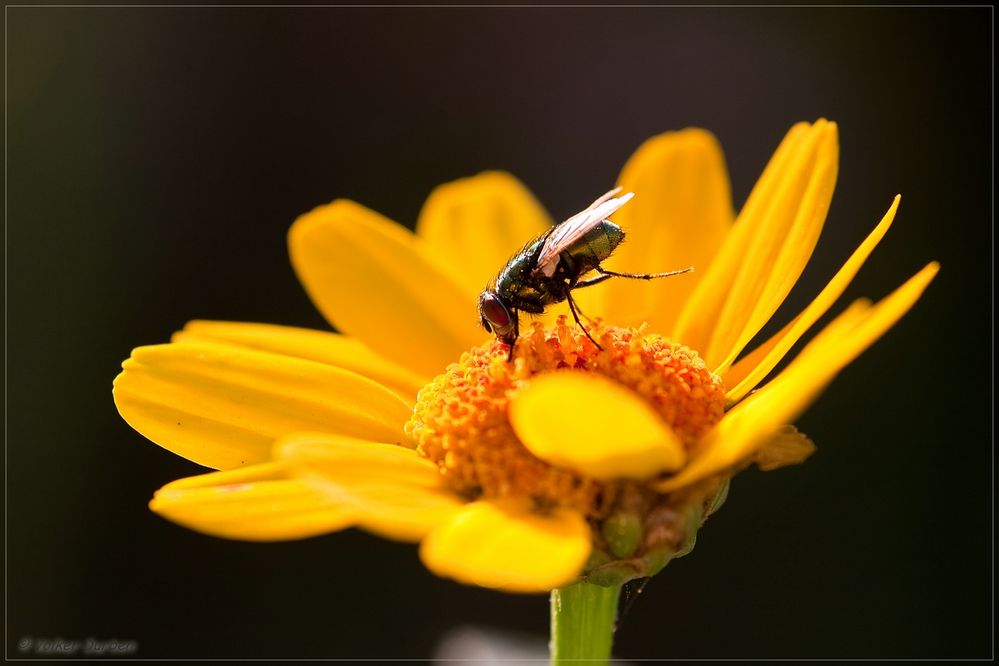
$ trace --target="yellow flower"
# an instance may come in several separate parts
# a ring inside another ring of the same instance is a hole
[[[746,351],[800,276],[820,235],[839,165],[836,124],[821,120],[790,129],[736,219],[721,152],[713,136],[696,128],[657,136],[643,144],[622,170],[619,185],[637,196],[613,217],[629,236],[607,264],[612,270],[650,272],[695,266],[693,274],[649,282],[618,279],[575,293],[601,349],[554,308],[532,325],[525,324],[513,358],[476,324],[476,297],[486,282],[520,246],[552,223],[523,185],[505,173],[488,173],[441,186],[426,200],[414,234],[355,202],[339,200],[301,216],[288,235],[293,266],[316,306],[343,335],[261,324],[195,321],[173,336],[172,343],[135,349],[115,383],[115,402],[124,419],[152,441],[194,462],[220,470],[172,482],[155,494],[151,509],[187,527],[222,537],[263,541],[301,538],[355,526],[388,538],[421,543],[420,555],[430,570],[456,580],[511,591],[547,591],[586,575],[592,581],[647,575],[687,547],[695,529],[723,497],[728,478],[752,461],[767,469],[802,460],[811,450],[810,442],[786,427],[846,365],[884,333],[913,305],[939,268],[933,262],[878,304],[858,300],[816,336],[778,375],[754,391],[842,293],[894,219],[899,199],[812,303],[768,340]]]

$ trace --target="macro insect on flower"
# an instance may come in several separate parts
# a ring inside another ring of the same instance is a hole
[[[836,182],[839,144],[836,124],[823,120],[791,127],[736,217],[720,148],[712,135],[692,128],[648,139],[626,164],[617,183],[635,199],[601,197],[584,224],[553,224],[524,186],[507,174],[492,172],[441,186],[430,195],[412,233],[359,204],[341,199],[299,217],[288,234],[292,265],[313,301],[340,333],[231,322],[191,322],[167,344],[136,348],[115,380],[114,399],[123,418],[153,442],[215,471],[175,481],[155,492],[150,508],[181,525],[219,537],[264,541],[301,538],[356,527],[385,537],[420,544],[419,556],[431,571],[459,581],[511,592],[553,592],[553,620],[576,608],[609,608],[623,582],[652,575],[690,548],[699,526],[724,500],[730,479],[750,463],[769,470],[803,460],[815,446],[789,425],[846,365],[884,334],[915,304],[939,268],[931,262],[880,302],[856,300],[816,334],[779,373],[772,372],[838,299],[892,224],[900,197],[812,301],[766,341],[755,340],[798,279],[818,241]],[[587,269],[601,268],[604,260],[641,272],[695,265],[696,271],[671,281],[601,280],[624,272],[605,268],[591,287],[569,295]],[[578,324],[550,308],[520,332],[516,315],[565,298]],[[634,240],[614,251],[612,228],[602,225],[610,211]],[[565,629],[552,636],[556,654],[569,655],[580,634]],[[608,234],[601,250],[579,247],[575,232]],[[532,300],[514,299],[509,286],[549,289]],[[610,639],[601,648],[586,644],[576,656],[606,657]],[[477,300],[483,322],[500,337],[492,340],[473,317]],[[587,328],[578,321],[576,300],[594,318]],[[510,273],[481,292],[497,265]],[[530,238],[539,254],[514,254]]]
[[[621,191],[619,187],[604,194],[583,211],[552,227],[530,241],[513,256],[480,295],[478,305],[482,326],[510,346],[509,359],[513,359],[513,347],[520,333],[518,310],[540,315],[548,305],[566,301],[575,321],[594,344],[600,347],[580,321],[578,309],[571,294],[572,290],[597,285],[612,277],[648,280],[690,272],[692,268],[653,274],[637,274],[609,271],[601,266],[601,262],[608,258],[624,239],[624,231],[607,218],[627,203],[634,195],[630,192],[620,197],[614,196]],[[584,280],[580,278],[592,270],[600,275]]]

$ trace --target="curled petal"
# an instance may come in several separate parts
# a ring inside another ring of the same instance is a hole
[[[885,234],[894,219],[900,199],[897,195],[893,203],[880,222],[815,299],[791,322],[766,342],[735,364],[725,376],[726,384],[732,387],[726,393],[729,402],[733,403],[743,398],[775,367],[791,348],[832,305],[840,296]]]
[[[630,390],[601,375],[568,371],[538,375],[510,400],[510,421],[518,437],[533,454],[551,464],[566,467],[601,480],[620,478],[649,478],[661,472],[676,470],[684,464],[686,455],[679,439],[648,404]]]
[[[420,556],[426,566],[436,574],[470,584],[513,592],[546,592],[572,582],[582,571],[591,551],[590,529],[583,517],[574,511],[558,509],[544,516],[532,512],[527,501],[506,500],[502,501],[478,501],[467,505],[426,537],[421,545]]]
[[[927,266],[889,296],[873,306],[864,301],[858,301],[823,330],[783,372],[762,389],[731,409],[718,425],[706,435],[697,453],[683,470],[657,485],[657,489],[664,492],[675,490],[720,472],[748,458],[784,424],[791,421],[806,408],[841,370],[894,325],[914,304],[938,271],[939,265],[934,262]]]
[[[823,226],[835,183],[838,166],[838,137],[835,123],[820,120],[812,126],[798,125],[789,132],[754,189],[707,275],[702,278],[680,316],[675,332],[676,338],[698,351],[716,374],[722,374],[738,354],[774,313],[795,283],[809,258]]]

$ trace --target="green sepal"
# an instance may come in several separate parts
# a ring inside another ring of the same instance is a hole
[[[604,587],[621,585],[635,579],[650,577],[662,570],[669,561],[675,557],[677,553],[674,549],[667,547],[661,547],[636,557],[624,559],[612,559],[601,565],[588,569],[583,578],[586,582]]]
[[[705,520],[710,516],[718,511],[724,504],[728,496],[730,487],[730,479],[726,478],[722,483],[711,499],[704,513],[704,518]]]
[[[669,548],[662,548],[651,551],[644,556],[649,577],[659,573],[676,555],[676,551]]]
[[[674,557],[678,558],[689,554],[693,549],[696,543],[697,532],[702,524],[705,513],[703,506],[699,504],[695,504],[687,507],[684,512],[685,535],[678,548]]]

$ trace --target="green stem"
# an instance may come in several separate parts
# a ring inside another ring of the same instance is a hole
[[[620,586],[605,587],[583,582],[551,591],[551,633],[550,644],[551,664],[555,666],[575,660],[585,659],[594,664],[606,664],[610,659]]]

